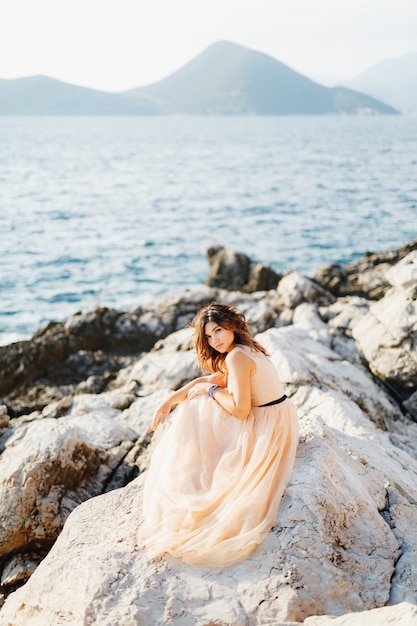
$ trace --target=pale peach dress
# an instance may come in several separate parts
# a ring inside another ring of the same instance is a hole
[[[140,533],[140,540],[147,548],[151,556],[167,553],[190,564],[205,566],[227,566],[244,559],[255,550],[275,522],[282,495],[291,477],[298,441],[298,422],[295,409],[289,398],[279,404],[266,407],[258,407],[282,396],[284,392],[275,365],[262,353],[240,345],[233,350],[240,350],[249,355],[256,365],[256,371],[251,380],[252,408],[248,419],[241,420],[227,413],[215,400],[206,395],[181,403],[171,417],[171,424],[154,451],[145,482],[143,511],[144,521]]]

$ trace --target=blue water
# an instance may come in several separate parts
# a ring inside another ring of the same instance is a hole
[[[297,269],[311,277],[326,262],[347,262],[370,250],[392,249],[417,236],[417,117],[280,117],[218,118],[64,117],[0,118],[0,344],[28,337],[48,320],[60,320],[79,310],[100,304],[128,309],[167,291],[203,283],[209,274],[205,252],[212,240],[246,253],[255,260],[271,264],[278,271]]]

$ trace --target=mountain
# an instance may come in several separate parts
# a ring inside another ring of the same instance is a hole
[[[375,65],[346,84],[347,87],[356,89],[375,98],[381,99],[397,109],[405,113],[417,113],[417,51],[398,58],[385,60]]]
[[[166,78],[150,85],[118,93],[110,93],[73,85],[43,76],[38,76],[0,81],[0,115],[138,115],[161,114],[222,115],[294,115],[380,113],[385,114],[398,113],[395,109],[371,97],[344,87],[329,88],[319,84],[302,75],[270,56],[232,43],[223,41],[214,43],[184,66]]]
[[[127,98],[121,94],[105,92],[70,84],[44,76],[32,76],[25,78],[0,80],[0,115],[124,115],[147,114],[155,113],[155,106],[148,101],[138,98],[134,100]]]
[[[330,88],[325,87],[300,74],[281,62],[267,55],[233,43],[222,41],[213,44],[183,67],[166,78],[148,86],[124,92],[131,97],[149,97],[163,114],[229,115],[240,114],[275,115],[344,113],[355,114],[359,112],[396,113],[394,109],[375,99],[342,87]]]

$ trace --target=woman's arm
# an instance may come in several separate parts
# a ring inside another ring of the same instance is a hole
[[[224,377],[220,374],[215,374],[199,377],[191,381],[173,393],[163,402],[156,409],[152,423],[152,430],[156,430],[159,424],[165,422],[173,405],[189,399],[189,393],[191,389],[197,385],[206,385],[207,390],[212,385],[216,384],[220,386],[224,386]]]
[[[244,421],[249,416],[251,408],[251,376],[256,372],[256,366],[253,360],[249,356],[238,350],[234,351],[232,350],[227,357],[228,379],[228,383],[233,392],[232,394],[225,388],[221,388],[216,391],[213,399],[217,402],[230,414]],[[200,383],[188,391],[188,398],[192,398],[198,395],[206,393],[211,385],[206,383]]]

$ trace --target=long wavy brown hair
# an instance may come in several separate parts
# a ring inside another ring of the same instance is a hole
[[[255,350],[267,355],[269,355],[265,348],[254,339],[244,315],[235,308],[229,305],[213,302],[198,312],[191,324],[195,330],[194,343],[197,355],[198,364],[202,370],[212,373],[218,372],[224,374],[226,373],[225,359],[227,355],[218,352],[209,345],[205,330],[205,327],[208,322],[214,322],[223,328],[234,331],[234,343],[248,346]]]

